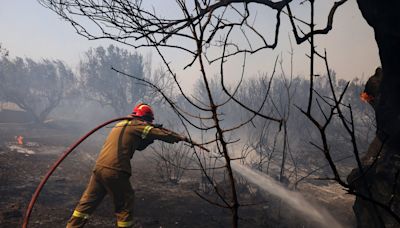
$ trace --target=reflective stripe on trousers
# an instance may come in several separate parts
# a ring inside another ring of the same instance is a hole
[[[119,227],[131,227],[133,224],[133,213],[134,193],[129,180],[130,175],[126,173],[102,167],[96,167],[92,176],[91,177],[87,187],[80,200],[72,216],[67,225],[68,228],[79,228],[84,227],[88,217],[89,217],[101,202],[105,195],[110,195],[113,200],[115,212],[117,219],[117,223]]]
[[[89,217],[89,214],[83,213],[76,210],[74,210],[73,215],[75,217],[86,219],[90,218]]]
[[[133,225],[133,221],[118,221],[117,223],[118,227],[131,227]]]

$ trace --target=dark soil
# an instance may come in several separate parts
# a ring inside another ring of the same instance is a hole
[[[13,127],[9,125],[1,125],[0,130],[0,227],[21,227],[25,210],[36,187],[51,165],[61,154],[68,144],[72,143],[78,136],[59,129],[41,127],[36,129],[23,126]],[[194,193],[199,190],[200,175],[196,172],[186,172],[182,180],[177,184],[166,182],[160,179],[149,151],[142,151],[135,154],[132,162],[133,170],[131,181],[135,191],[135,227],[231,227],[230,210],[217,207],[205,201]],[[61,165],[49,180],[41,193],[32,213],[29,227],[64,227],[83,191],[86,185],[94,163],[94,159],[101,146],[100,140],[92,140],[73,152]],[[277,199],[269,199],[258,194],[252,195],[247,192],[243,192],[240,198],[251,205],[240,208],[240,227],[320,227],[299,216]],[[115,227],[115,219],[111,199],[107,197],[91,217],[86,227]],[[336,202],[327,200],[331,195],[323,195],[309,194],[313,197],[318,196],[325,197],[322,201],[324,206],[335,211],[334,215],[341,215],[340,221],[350,220],[350,225],[354,219],[351,214],[351,202],[346,199],[342,203],[335,207]],[[13,137],[19,132],[24,132],[25,137],[32,141],[38,142],[39,146],[30,148],[36,154],[25,154],[10,150],[8,144],[15,143]],[[215,196],[205,195],[211,199]],[[348,207],[343,210],[342,206]],[[309,187],[307,191],[313,188]]]

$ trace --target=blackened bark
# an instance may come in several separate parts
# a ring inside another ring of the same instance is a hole
[[[379,54],[382,65],[383,73],[384,76],[380,86],[380,100],[376,110],[377,119],[378,135],[381,140],[385,139],[389,140],[387,143],[399,146],[400,136],[400,64],[400,1],[396,0],[357,0],[360,9],[364,17],[373,28],[375,33],[375,37],[379,50]]]
[[[369,198],[384,204],[386,208],[362,197],[358,196],[354,204],[353,208],[357,217],[358,227],[399,227],[400,225],[394,216],[400,216],[400,183],[399,179],[400,167],[400,1],[396,0],[357,0],[358,4],[363,16],[369,24],[374,30],[383,72],[383,78],[380,85],[377,102],[375,109],[377,121],[377,136],[371,144],[367,154],[363,160],[363,166],[367,173],[361,174],[358,169],[354,170],[349,176],[348,180],[355,194],[360,194],[366,197],[370,193]],[[389,211],[395,212],[391,215]],[[364,181],[360,180],[364,177]]]

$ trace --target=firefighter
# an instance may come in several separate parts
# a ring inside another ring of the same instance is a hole
[[[131,167],[130,160],[136,150],[143,150],[155,140],[161,140],[168,143],[175,143],[181,141],[187,141],[187,138],[168,130],[156,126],[152,124],[154,117],[152,109],[149,105],[141,103],[135,107],[131,115],[134,119],[121,121],[114,126],[108,136],[104,144],[97,160],[92,174],[87,187],[67,224],[67,228],[83,227],[87,221],[89,217],[107,194],[113,199],[115,212],[117,219],[117,227],[133,227],[133,210],[134,192],[129,181],[131,174]]]
[[[361,100],[362,100],[369,103],[374,109],[376,109],[379,101],[380,96],[380,92],[379,91],[381,82],[383,78],[383,74],[382,69],[381,67],[378,67],[375,72],[375,74],[370,77],[367,82],[365,86],[365,88],[362,94],[361,95]]]

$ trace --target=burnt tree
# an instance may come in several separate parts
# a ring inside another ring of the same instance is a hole
[[[353,188],[357,198],[353,208],[357,216],[359,227],[398,227],[398,221],[394,221],[393,215],[381,209],[383,207],[376,208],[376,203],[365,197],[367,189],[369,189],[375,201],[383,202],[382,206],[391,208],[395,216],[400,216],[400,180],[399,178],[400,168],[400,95],[399,91],[400,85],[400,68],[398,64],[400,63],[400,2],[393,0],[382,1],[366,0],[357,0],[358,4],[363,16],[371,27],[373,27],[382,65],[382,78],[380,82],[377,86],[377,92],[373,105],[375,109],[377,125],[377,134],[370,146],[367,153],[363,159],[362,171],[359,167],[350,174],[348,179]],[[360,176],[365,179],[367,183],[362,183]]]

